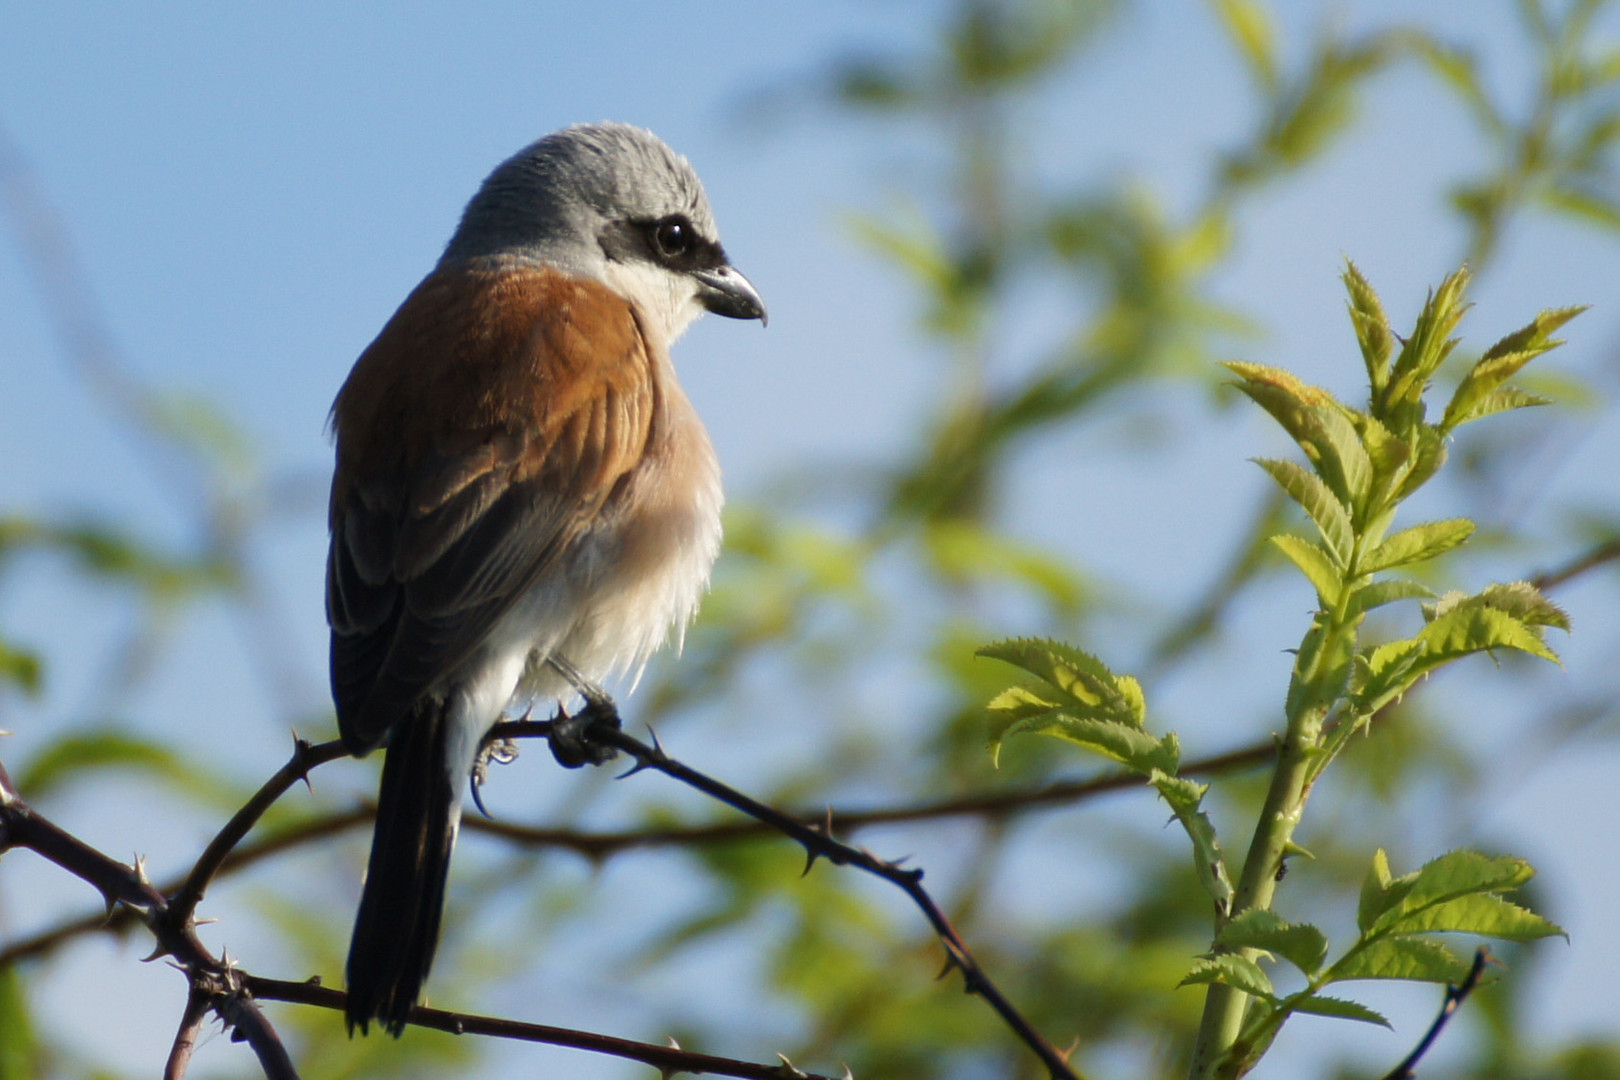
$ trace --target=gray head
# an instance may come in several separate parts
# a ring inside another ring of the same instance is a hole
[[[704,309],[733,318],[765,318],[764,303],[746,279],[728,264],[703,186],[689,163],[651,132],[630,125],[608,122],[570,127],[544,137],[496,167],[471,200],[439,266],[487,256],[508,255],[532,259],[609,285],[659,321],[670,340]]]

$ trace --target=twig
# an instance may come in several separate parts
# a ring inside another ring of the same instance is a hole
[[[994,818],[1077,803],[1106,793],[1143,788],[1140,776],[1120,771],[1084,780],[1061,781],[1038,788],[981,792],[937,801],[858,810],[831,810],[841,830],[852,833],[875,825],[932,821],[964,816]],[[462,830],[494,836],[523,846],[564,848],[591,859],[604,858],[625,850],[733,842],[776,833],[772,826],[753,820],[609,831],[545,828],[472,816],[464,820]],[[210,875],[215,878],[244,869],[273,856],[372,822],[375,812],[374,804],[364,803],[290,825],[259,841],[231,849]],[[0,968],[45,954],[85,933],[125,931],[134,922],[131,911],[120,908],[110,917],[98,909],[0,947]],[[1267,742],[1185,763],[1181,775],[1206,776],[1262,765],[1274,755],[1274,743]],[[199,872],[194,868],[190,875],[164,882],[158,890],[173,897]],[[340,743],[330,742],[308,748],[311,755],[341,754]],[[805,824],[826,817],[821,813],[796,812],[792,815]],[[221,843],[224,829],[210,847]]]
[[[232,851],[270,807],[293,785],[305,779],[312,768],[347,754],[339,741],[314,745],[295,737],[292,757],[224,826],[200,856],[181,888],[174,894],[169,908],[171,917],[182,923],[189,922],[208,885],[224,864]]]
[[[644,1043],[577,1030],[437,1009],[419,1005],[413,1008],[407,1021],[412,1025],[462,1035],[483,1035],[581,1049],[641,1062],[660,1070],[666,1077],[681,1073],[710,1074],[744,1078],[748,1080],[835,1080],[822,1075],[803,1072],[785,1061],[769,1065],[685,1051],[677,1046]],[[246,975],[243,980],[256,999],[281,1001],[343,1011],[346,994],[311,982],[293,982]]]
[[[1478,985],[1485,968],[1491,959],[1488,949],[1481,946],[1476,952],[1468,974],[1460,984],[1448,987],[1440,1012],[1417,1045],[1383,1080],[1413,1080],[1415,1067],[1432,1046],[1452,1016]]]
[[[947,951],[947,969],[954,967],[962,972],[967,992],[982,996],[1020,1040],[1036,1054],[1054,1080],[1080,1080],[1064,1054],[1051,1045],[1013,1005],[978,964],[964,941],[922,885],[923,870],[908,869],[832,839],[830,817],[821,826],[808,826],[788,814],[760,802],[672,758],[655,742],[650,746],[608,725],[594,724],[589,735],[632,756],[640,769],[657,770],[765,823],[799,843],[810,854],[809,866],[820,856],[833,864],[854,866],[900,887],[922,912]],[[548,735],[553,725],[545,721],[515,721],[497,725],[490,738]]]
[[[1620,560],[1620,538],[1600,543],[1561,566],[1535,576],[1530,582],[1539,590],[1549,590],[1566,583],[1606,563]]]
[[[183,1080],[209,1009],[208,996],[194,986],[188,997],[188,1001],[164,1070],[164,1080]]]
[[[40,816],[22,799],[0,767],[0,848],[24,846],[99,889],[110,907],[118,902],[142,912],[159,945],[156,955],[171,955],[190,981],[192,993],[205,995],[211,1008],[255,1051],[268,1080],[296,1080],[298,1075],[279,1037],[242,985],[240,974],[225,962],[215,958],[197,938],[193,923],[176,924],[168,918],[168,900],[147,881],[140,865],[133,867],[117,862]]]

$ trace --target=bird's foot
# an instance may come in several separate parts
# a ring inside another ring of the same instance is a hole
[[[568,768],[579,768],[585,765],[601,765],[616,757],[619,751],[599,736],[604,730],[616,732],[622,728],[622,723],[615,704],[610,696],[604,694],[594,698],[588,697],[583,708],[571,715],[560,706],[552,724],[549,742],[553,755],[560,764]]]
[[[517,744],[514,740],[503,738],[489,739],[484,743],[474,761],[470,776],[471,798],[478,810],[487,818],[493,818],[483,803],[481,797],[481,789],[488,780],[490,763],[505,765],[516,759],[519,752]]]
[[[602,765],[617,756],[618,750],[600,737],[602,731],[618,732],[623,727],[614,699],[599,686],[585,677],[564,657],[553,655],[547,659],[551,666],[561,674],[584,700],[584,707],[572,716],[561,705],[552,723],[550,743],[554,758],[566,768],[578,768],[587,764]]]

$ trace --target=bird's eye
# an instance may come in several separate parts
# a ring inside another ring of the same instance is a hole
[[[654,238],[660,254],[666,257],[676,257],[686,253],[693,243],[693,230],[690,224],[684,217],[672,216],[658,221],[654,233]]]

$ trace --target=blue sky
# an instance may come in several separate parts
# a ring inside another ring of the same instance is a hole
[[[7,754],[25,754],[66,718],[114,713],[188,739],[250,776],[284,753],[286,716],[323,708],[319,487],[329,466],[325,411],[349,364],[436,257],[464,202],[491,166],[533,138],[565,123],[610,117],[647,125],[692,159],[705,179],[730,253],[770,302],[770,329],[706,319],[679,344],[675,359],[717,442],[733,492],[757,490],[788,465],[824,456],[882,457],[914,431],[939,372],[901,283],[850,240],[848,209],[884,210],[925,171],[925,138],[889,126],[840,118],[813,97],[813,75],[832,57],[922,44],[945,7],[919,2],[709,3],[281,4],[248,9],[200,3],[13,5],[0,32],[0,130],[66,228],[122,362],[142,380],[217,402],[244,431],[262,468],[305,491],[307,510],[275,528],[258,557],[285,619],[294,674],[269,695],[237,626],[207,609],[172,627],[172,648],[131,701],[99,696],[105,651],[129,618],[48,565],[0,597],[0,626],[53,656],[94,658],[54,669],[46,700],[2,714]],[[1347,391],[1339,261],[1352,255],[1384,295],[1397,325],[1409,322],[1423,291],[1461,258],[1463,233],[1435,193],[1484,161],[1464,115],[1411,70],[1385,77],[1366,101],[1363,127],[1330,157],[1246,215],[1243,247],[1218,289],[1268,326],[1246,358],[1288,364]],[[1243,77],[1202,4],[1164,0],[1125,13],[1084,68],[1058,80],[1015,122],[1042,177],[1136,178],[1174,213],[1202,192],[1210,150],[1239,138],[1249,102]],[[1259,419],[1237,411],[1171,445],[1121,450],[1115,432],[1059,438],[1029,465],[1023,484],[1031,505],[1057,486],[1109,511],[1067,518],[1012,508],[1029,532],[1114,575],[1148,602],[1172,603],[1203,579],[1262,482],[1245,458],[1282,449]],[[45,514],[95,510],[171,543],[193,539],[164,482],[64,362],[16,241],[0,251],[0,508]],[[1519,842],[1548,875],[1577,943],[1546,968],[1546,1024],[1559,1031],[1614,1023],[1602,994],[1620,946],[1605,905],[1616,881],[1581,865],[1582,823],[1615,822],[1620,803],[1599,793],[1620,763],[1612,744],[1599,744],[1537,767],[1477,824]],[[1543,220],[1513,231],[1464,331],[1475,345],[1492,340],[1543,307],[1594,302],[1557,360],[1614,391],[1620,243]],[[1526,69],[1509,3],[1344,3],[1330,16],[1349,29],[1405,17],[1432,22],[1490,56],[1493,85],[1521,85]],[[1620,433],[1608,399],[1570,421],[1548,507],[1616,505]],[[1607,687],[1618,636],[1609,593],[1586,588],[1569,597],[1581,633],[1569,643],[1568,677]],[[150,820],[106,816],[116,791],[61,809],[109,852],[152,848]],[[83,902],[75,887],[30,872],[25,889],[0,879],[0,927],[37,922],[44,904]],[[132,954],[107,951],[75,962],[46,996],[54,1006],[94,991],[96,964],[130,965]],[[178,1007],[159,995],[151,1016],[126,1019],[131,1046],[162,1055]],[[1298,51],[1325,17],[1323,5],[1288,5],[1283,30]],[[200,826],[178,809],[157,810],[178,854],[192,849]],[[1159,530],[1166,503],[1188,508],[1187,528]],[[157,994],[175,994],[179,979],[142,973]],[[1039,316],[1006,332],[1040,340]],[[1533,570],[1561,553],[1531,553]],[[1276,613],[1244,613],[1256,627]]]

